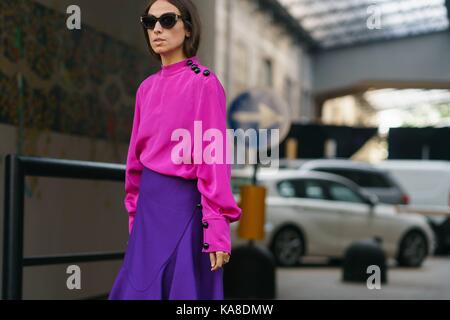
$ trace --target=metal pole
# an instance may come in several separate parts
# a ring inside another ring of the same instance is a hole
[[[23,169],[17,155],[8,155],[6,157],[5,168],[4,227],[3,260],[3,271],[2,294],[4,300],[17,300],[22,298],[23,248],[23,224],[24,202],[24,180]]]

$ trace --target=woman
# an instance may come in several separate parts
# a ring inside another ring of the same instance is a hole
[[[223,299],[223,265],[229,262],[231,253],[230,229],[229,224],[240,219],[241,210],[237,205],[231,191],[231,167],[225,156],[229,150],[226,134],[226,98],[224,90],[216,75],[201,64],[196,54],[200,41],[200,22],[197,10],[190,0],[158,0],[150,2],[141,20],[149,50],[161,63],[160,70],[143,81],[137,90],[133,124],[127,158],[124,203],[129,215],[129,238],[123,264],[108,299]]]

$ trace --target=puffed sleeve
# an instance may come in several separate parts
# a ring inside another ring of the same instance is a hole
[[[143,170],[143,166],[137,157],[136,152],[136,148],[137,132],[139,127],[140,121],[141,97],[141,85],[136,94],[134,116],[126,163],[125,180],[125,197],[124,202],[127,212],[128,210],[129,224],[129,231],[130,235],[134,221],[139,193],[140,180],[141,174]]]
[[[221,143],[215,144],[222,152],[221,159],[215,158],[218,161],[206,161],[205,157],[201,157],[201,163],[196,163],[197,185],[201,195],[201,200],[203,231],[203,240],[204,240],[202,252],[207,252],[224,251],[231,255],[230,223],[239,220],[241,215],[241,210],[238,206],[233,196],[231,186],[231,166],[226,160],[226,149],[230,149],[230,141],[226,134],[226,99],[225,92],[218,78],[212,73],[208,78],[202,78],[202,84],[199,90],[199,108],[197,109],[196,120],[200,120],[203,137],[202,142],[202,147],[203,155],[210,154],[214,157],[214,152],[208,153],[207,149],[209,145],[215,141],[215,137],[208,137],[207,129],[216,129],[216,133],[220,132],[222,139]]]

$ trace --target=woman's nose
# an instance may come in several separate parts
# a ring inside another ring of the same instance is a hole
[[[155,31],[161,31],[162,29],[161,25],[160,25],[159,21],[157,21],[154,28]]]

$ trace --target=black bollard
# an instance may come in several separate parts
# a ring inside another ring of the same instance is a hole
[[[381,245],[381,238],[363,240],[355,242],[349,246],[345,253],[343,265],[343,281],[356,282],[366,282],[371,273],[367,273],[367,268],[372,265],[375,265],[379,267],[381,272],[380,276],[381,283],[387,283],[387,271],[386,256]]]
[[[230,262],[224,265],[224,295],[225,299],[275,299],[276,294],[275,273],[275,261],[271,252],[266,247],[256,245],[251,240],[249,244],[243,245],[233,248]]]

